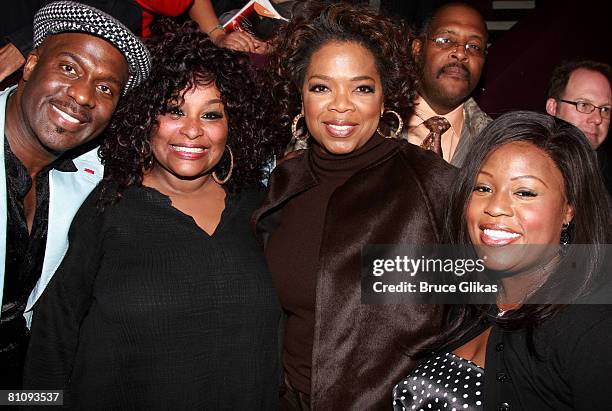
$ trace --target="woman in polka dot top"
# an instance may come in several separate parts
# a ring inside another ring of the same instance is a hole
[[[594,155],[582,133],[574,126],[545,115],[531,112],[513,112],[501,116],[484,130],[471,150],[472,154],[460,172],[451,200],[448,224],[450,241],[456,244],[473,244],[478,257],[484,258],[488,276],[494,275],[499,287],[496,305],[465,305],[456,307],[456,314],[441,337],[444,343],[423,359],[415,370],[393,388],[393,406],[396,411],[413,410],[587,410],[610,409],[608,380],[612,372],[612,304],[612,293],[604,274],[611,266],[606,244],[610,244],[610,204]]]

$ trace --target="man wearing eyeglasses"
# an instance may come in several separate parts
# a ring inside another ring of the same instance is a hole
[[[583,131],[583,132],[595,150],[603,143],[607,136],[610,123],[610,113],[612,102],[612,92],[611,87],[612,71],[610,66],[604,63],[586,60],[566,62],[556,68],[553,72],[548,91],[548,98],[546,104],[546,111],[551,115],[555,116],[571,123]]]
[[[484,20],[478,11],[463,3],[451,3],[438,8],[425,23],[418,38],[413,41],[412,50],[419,72],[418,96],[416,101],[414,113],[408,120],[407,134],[403,136],[411,143],[436,152],[453,165],[460,167],[467,155],[469,143],[491,120],[478,106],[470,96],[479,81],[486,55],[487,39],[487,30]]]

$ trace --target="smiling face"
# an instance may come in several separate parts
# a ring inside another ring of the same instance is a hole
[[[128,68],[126,60],[119,50],[106,41],[92,35],[77,33],[63,33],[48,37],[40,48],[29,55],[24,68],[22,87],[21,107],[26,128],[43,149],[55,156],[93,139],[103,131],[109,122],[118,102],[122,89],[128,78]]]
[[[481,252],[510,245],[559,245],[563,224],[571,222],[573,212],[566,198],[563,176],[553,160],[542,150],[527,142],[512,142],[504,145],[492,152],[485,160],[476,179],[475,185],[466,210],[467,227],[471,241]],[[504,261],[505,267],[494,267],[498,269],[514,270],[533,263],[525,254],[530,249],[524,249],[520,252],[516,251]]]
[[[197,86],[185,92],[183,104],[175,106],[170,105],[169,112],[158,117],[158,126],[151,138],[150,142],[155,161],[152,174],[165,178],[187,180],[191,180],[208,175],[219,162],[224,152],[228,133],[228,122],[223,103],[220,99],[220,92],[214,84],[204,86]]]
[[[485,59],[484,56],[466,54],[464,44],[470,44],[485,49],[487,38],[486,26],[481,16],[472,8],[462,5],[452,5],[442,8],[432,19],[427,35],[428,39],[415,40],[413,44],[413,54],[420,70],[419,91],[422,96],[438,114],[446,114],[467,100],[479,81]],[[443,38],[460,43],[456,48],[445,49],[440,47],[433,42],[434,38]]]
[[[302,89],[303,105],[303,112],[310,135],[327,151],[334,154],[347,154],[363,146],[375,133],[382,113],[384,100],[382,83],[376,66],[375,59],[371,52],[359,44],[352,42],[329,42],[317,50],[311,57]]]
[[[612,93],[611,86],[606,77],[599,72],[582,68],[579,68],[572,72],[561,98],[570,101],[579,101],[589,103],[599,107],[603,106],[608,107],[608,113],[612,104]],[[604,141],[608,133],[610,122],[610,118],[602,118],[599,109],[596,109],[590,114],[578,112],[574,105],[559,101],[552,98],[548,98],[546,108],[548,113],[569,122],[579,128],[586,136],[594,149],[598,148]]]

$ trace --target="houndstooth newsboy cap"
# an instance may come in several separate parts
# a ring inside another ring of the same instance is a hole
[[[142,42],[122,23],[108,14],[93,7],[83,4],[70,1],[56,1],[41,8],[34,17],[34,48],[38,47],[48,35],[66,32],[81,32],[95,35],[111,43],[124,55],[128,63],[129,77],[123,90],[123,94],[140,83],[149,76],[151,65],[150,54]]]

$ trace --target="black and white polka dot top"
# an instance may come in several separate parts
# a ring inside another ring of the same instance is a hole
[[[483,410],[482,400],[483,396],[484,370],[472,362],[450,353],[435,356],[420,365],[393,389],[393,403],[394,411],[403,411],[422,410],[426,411],[435,410],[462,411],[467,410]]]

